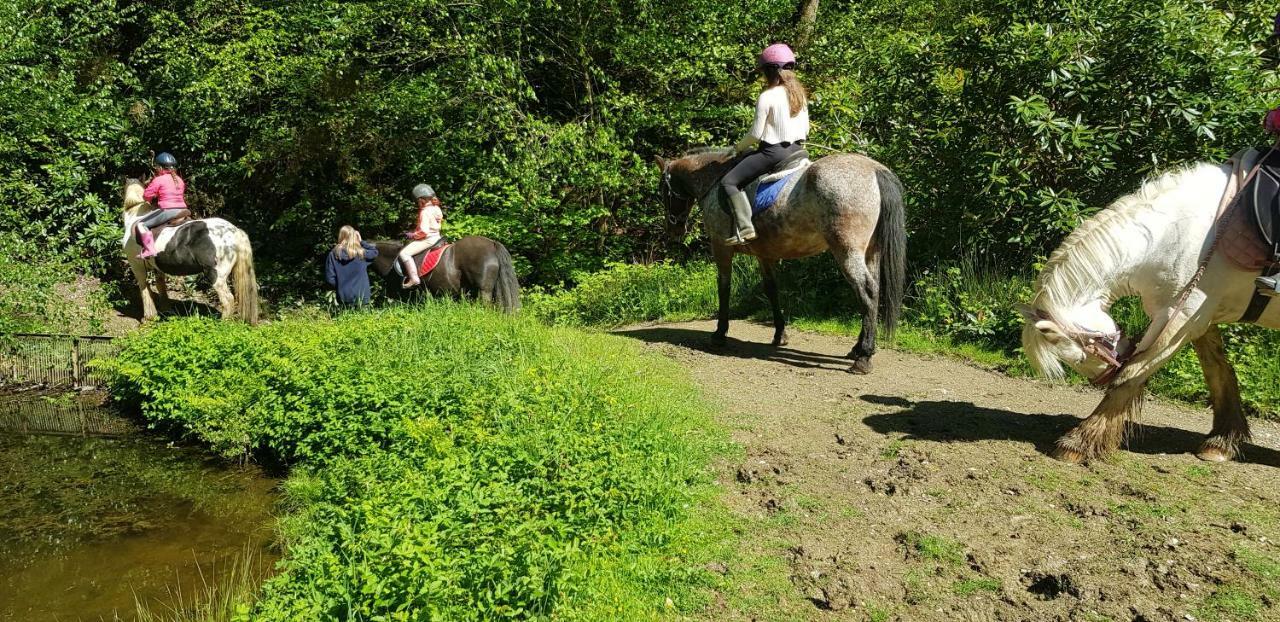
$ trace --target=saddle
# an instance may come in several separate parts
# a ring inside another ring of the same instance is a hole
[[[1280,150],[1269,153],[1262,161],[1256,163],[1257,171],[1237,193],[1222,218],[1230,219],[1222,241],[1222,251],[1229,260],[1240,269],[1253,272],[1270,271],[1280,263]],[[1247,172],[1258,158],[1257,152],[1236,155],[1237,168]]]
[[[426,250],[413,256],[414,265],[419,266],[419,277],[422,278],[430,274],[438,265],[445,251],[452,246],[452,242],[450,242],[442,236],[439,241],[434,245]],[[392,261],[392,268],[397,275],[402,278],[405,276],[399,261]]]
[[[752,215],[755,216],[773,206],[781,192],[786,180],[796,173],[802,171],[812,164],[806,149],[800,149],[781,161],[770,170],[743,187],[743,191],[747,196],[752,207]],[[730,205],[723,189],[717,184],[715,192],[710,193],[709,199],[715,201],[726,215],[731,215]]]
[[[1241,205],[1246,212],[1269,251],[1268,261],[1273,264],[1280,262],[1280,150],[1273,150],[1258,165],[1259,169],[1252,179],[1242,190]]]
[[[152,233],[157,239],[164,230],[186,224],[195,219],[188,213],[187,215],[176,218],[151,229],[150,229]]]

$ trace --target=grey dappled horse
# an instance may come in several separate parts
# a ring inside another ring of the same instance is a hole
[[[807,257],[829,250],[846,279],[853,288],[864,311],[859,340],[848,355],[854,361],[849,371],[868,374],[876,347],[877,323],[892,334],[901,310],[905,276],[906,239],[901,185],[896,175],[885,166],[863,155],[835,154],[814,161],[811,166],[788,179],[775,204],[753,218],[758,237],[745,245],[731,246],[723,242],[729,236],[714,229],[731,227],[727,215],[717,209],[703,210],[703,219],[718,272],[719,311],[717,328],[712,339],[722,344],[727,336],[732,257],[741,252],[758,258],[765,291],[770,301],[775,327],[773,345],[786,345],[785,321],[779,305],[775,271],[778,260]],[[655,161],[663,173],[660,194],[667,210],[668,228],[683,233],[694,203],[716,189],[717,182],[735,161],[731,149],[701,152],[670,160],[659,157]]]
[[[455,298],[470,297],[495,306],[509,313],[520,309],[520,291],[511,256],[503,244],[482,236],[465,236],[454,242],[443,252],[437,265],[427,276],[423,277],[419,288],[424,288],[434,295],[447,295]],[[379,253],[373,262],[374,271],[384,278],[385,288],[389,295],[402,291],[399,277],[394,269],[395,259],[403,245],[396,242],[374,242]],[[421,264],[425,251],[414,258],[415,265]]]
[[[251,324],[258,322],[258,305],[259,295],[250,242],[245,232],[221,218],[194,219],[159,231],[155,238],[156,256],[144,260],[137,257],[141,250],[134,234],[134,222],[155,208],[143,199],[144,186],[138,179],[127,179],[123,190],[124,202],[123,221],[124,227],[123,250],[139,289],[143,310],[143,320],[154,319],[158,313],[148,284],[147,272],[153,269],[156,273],[157,290],[163,301],[167,299],[166,275],[177,276],[203,274],[210,280],[219,299],[220,312],[224,318],[234,316]]]

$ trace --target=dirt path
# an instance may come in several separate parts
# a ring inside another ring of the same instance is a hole
[[[726,576],[712,619],[749,620],[1279,620],[1280,604],[1280,429],[1258,421],[1243,463],[1206,464],[1191,454],[1211,422],[1208,410],[1149,400],[1140,433],[1115,458],[1081,468],[1046,457],[1055,439],[1096,405],[1100,394],[1090,390],[1006,377],[950,359],[882,350],[869,377],[846,374],[849,338],[793,333],[789,348],[771,348],[769,328],[735,321],[729,345],[718,350],[707,345],[711,321],[630,328],[622,332],[683,363],[715,404],[746,455],[721,467],[721,481],[743,543],[736,559],[712,567]]]

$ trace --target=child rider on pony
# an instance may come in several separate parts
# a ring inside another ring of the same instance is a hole
[[[145,189],[143,198],[157,208],[137,220],[135,224],[135,231],[140,245],[143,249],[139,256],[141,260],[157,255],[154,245],[154,237],[150,229],[161,225],[177,218],[188,216],[190,213],[185,202],[185,182],[176,172],[177,162],[173,155],[163,151],[154,158],[154,176]]]
[[[414,255],[435,247],[443,240],[440,233],[443,217],[440,200],[431,186],[422,183],[413,188],[412,194],[419,212],[415,229],[408,234],[413,240],[404,246],[397,255],[405,275],[402,288],[413,288],[420,284],[417,266],[414,265]]]

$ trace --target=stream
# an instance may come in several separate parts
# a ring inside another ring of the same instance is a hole
[[[140,431],[114,438],[25,434],[0,429],[0,621],[136,620],[140,606],[163,620],[192,609],[214,589],[226,591],[228,582],[250,583],[251,590],[268,574],[278,555],[273,548],[275,481],[252,467],[231,466],[195,448],[178,447]]]

